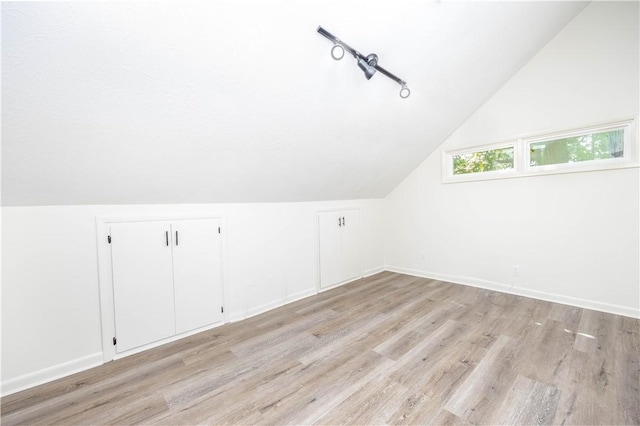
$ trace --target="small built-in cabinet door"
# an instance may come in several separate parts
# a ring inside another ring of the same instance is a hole
[[[222,321],[223,317],[221,312],[222,302],[222,276],[221,241],[219,231],[220,221],[216,219],[199,219],[195,220],[186,220],[172,221],[173,253],[175,298],[176,333],[181,333]]]
[[[361,277],[361,259],[360,255],[361,251],[360,242],[360,211],[355,209],[342,211],[341,243],[342,251],[342,264],[343,272],[342,281],[352,280]]]
[[[174,292],[172,270],[172,260],[171,227],[169,222],[129,222],[111,224],[111,246],[116,336],[117,334],[117,352],[121,352],[163,339],[175,334],[174,300]]]
[[[358,209],[349,210],[325,212],[318,213],[319,227],[319,254],[320,276],[320,287],[325,288],[361,277],[360,242],[360,213]]]
[[[343,281],[341,246],[341,239],[342,219],[341,212],[322,212],[318,214],[319,243],[320,287],[325,288]]]

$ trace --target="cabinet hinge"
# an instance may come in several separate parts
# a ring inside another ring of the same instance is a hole
[[[112,341],[114,346],[117,344],[117,340],[116,337],[113,337]]]
[[[224,307],[221,307],[221,312],[224,313]]]
[[[219,226],[218,228],[218,232],[220,235],[221,231],[221,229]]]
[[[112,244],[111,243],[112,240],[110,235],[108,235],[107,238],[108,244]]]

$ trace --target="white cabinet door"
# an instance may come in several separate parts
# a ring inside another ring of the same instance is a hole
[[[116,334],[117,338],[117,352],[121,352],[163,339],[175,334],[174,303],[174,293],[172,273],[172,250],[170,233],[170,224],[166,222],[131,222],[111,224],[111,245]]]
[[[319,226],[320,287],[324,288],[361,277],[360,242],[360,211],[355,209],[342,211],[324,212],[318,214]]]
[[[360,255],[361,251],[360,242],[360,210],[346,210],[341,213],[342,215],[341,239],[343,272],[342,281],[355,279],[361,277],[361,260]]]
[[[341,229],[342,229],[340,212],[323,212],[318,214],[319,238],[320,282],[320,288],[328,287],[343,281],[341,246]]]
[[[181,333],[214,323],[222,321],[223,317],[221,312],[222,298],[221,240],[218,232],[219,220],[215,219],[200,219],[196,220],[188,220],[172,221],[174,276],[176,328],[176,333]]]

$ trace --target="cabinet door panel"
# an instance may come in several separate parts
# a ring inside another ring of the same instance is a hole
[[[111,247],[117,347],[117,352],[121,352],[175,335],[173,279],[172,278],[172,250],[170,237],[167,246],[167,234],[170,230],[170,224],[165,222],[132,222],[111,224],[112,243]]]
[[[202,219],[200,220],[184,220],[172,222],[174,272],[176,332],[180,333],[218,322],[222,321],[223,317],[221,312],[222,298],[221,240],[218,231],[219,221],[215,219]]]
[[[341,231],[342,227],[339,221],[341,217],[339,212],[323,212],[318,214],[319,231],[320,287],[328,287],[343,281],[342,263],[341,254]]]
[[[346,210],[342,212],[343,222],[341,239],[343,267],[343,281],[355,279],[361,277],[361,260],[360,255],[361,251],[360,232],[360,210]]]

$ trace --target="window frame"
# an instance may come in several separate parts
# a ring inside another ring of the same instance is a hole
[[[443,167],[443,180],[449,182],[459,182],[516,177],[518,168],[519,148],[518,144],[514,141],[510,141],[500,143],[464,148],[443,152],[443,161],[446,167]],[[487,171],[455,175],[453,171],[453,160],[455,156],[500,149],[514,148],[514,167],[510,169]]]
[[[636,157],[633,140],[634,132],[633,126],[634,120],[628,120],[626,121],[611,123],[606,125],[596,126],[570,131],[555,133],[547,135],[522,139],[523,147],[523,174],[531,175],[577,172],[582,171],[590,171],[622,168],[631,166]],[[561,163],[545,165],[532,166],[531,163],[530,145],[534,143],[546,142],[566,138],[586,135],[624,129],[623,156],[618,158],[586,160],[587,161]]]
[[[570,173],[639,167],[638,156],[637,118],[569,130],[561,130],[542,134],[517,137],[501,142],[457,149],[442,152],[442,183],[449,183],[476,181]],[[624,147],[623,156],[618,158],[589,160],[578,162],[531,166],[530,144],[536,143],[620,129],[624,129]],[[453,175],[453,158],[458,155],[504,148],[514,147],[514,169],[470,173],[458,175]]]

